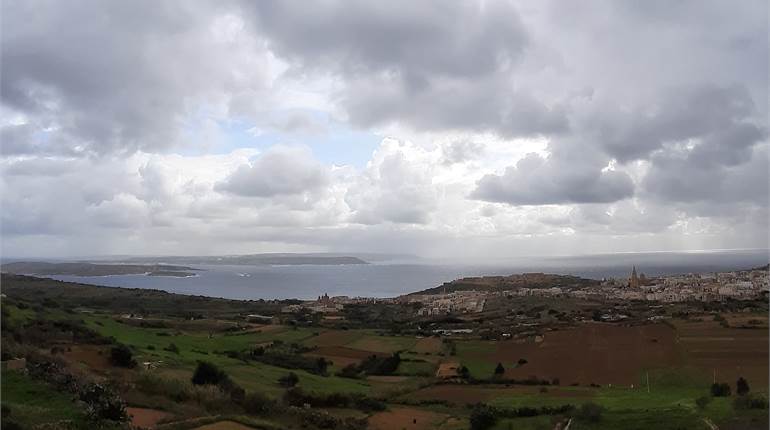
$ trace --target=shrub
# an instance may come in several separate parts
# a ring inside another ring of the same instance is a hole
[[[293,372],[289,372],[288,374],[280,378],[279,378],[278,382],[283,386],[288,388],[293,387],[299,382],[299,377]]]
[[[247,413],[257,415],[265,415],[271,413],[276,406],[274,401],[262,393],[257,392],[253,392],[247,394],[241,404],[241,405]]]
[[[349,364],[340,370],[336,375],[341,377],[350,378],[358,378],[360,372],[358,368],[359,367],[354,364]]]
[[[601,416],[604,408],[592,402],[584,403],[578,410],[578,414],[577,415],[579,419],[590,422],[597,422],[601,420]]]
[[[191,398],[191,385],[189,381],[164,377],[148,372],[142,372],[136,381],[137,386],[142,392],[150,394],[158,394],[178,402],[183,402]]]
[[[171,352],[177,354],[179,354],[180,350],[179,349],[174,343],[170,343],[167,347],[163,348],[166,351]]]
[[[137,363],[133,358],[133,354],[130,348],[123,344],[119,344],[112,347],[110,353],[110,361],[115,365],[121,367],[131,368],[135,367]]]
[[[710,390],[712,396],[717,397],[727,397],[731,395],[731,389],[728,383],[713,383]]]
[[[703,396],[698,398],[694,401],[699,409],[703,409],[710,403],[711,399],[712,398],[707,396]]]
[[[199,361],[193,376],[192,379],[192,383],[196,385],[219,384],[228,378],[224,371],[220,370],[217,366],[212,363],[204,361]]]
[[[501,363],[498,363],[494,371],[494,376],[496,377],[500,377],[505,374],[505,369]]]
[[[768,409],[768,399],[761,395],[743,395],[735,398],[733,402],[735,409]]]
[[[463,364],[458,371],[459,376],[464,379],[468,379],[470,377],[470,373],[469,369],[465,366]]]
[[[125,405],[120,397],[111,390],[104,386],[99,384],[92,383],[84,387],[79,396],[81,401],[85,402],[87,406],[87,412],[90,418],[94,420],[100,420],[123,421],[127,420]]]
[[[739,396],[743,396],[749,393],[750,389],[747,380],[740,376],[736,382],[736,392]]]
[[[497,421],[497,415],[495,409],[487,405],[481,404],[476,404],[473,408],[470,417],[470,426],[471,430],[485,430],[495,425]]]

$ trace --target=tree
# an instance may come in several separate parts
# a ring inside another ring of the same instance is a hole
[[[494,376],[496,377],[500,377],[504,375],[505,371],[505,369],[501,363],[498,363],[494,371]]]
[[[220,383],[227,379],[227,375],[215,365],[212,363],[204,361],[199,361],[196,369],[192,378],[192,383],[196,385],[206,385],[208,384],[215,385]]]
[[[714,383],[711,387],[711,395],[715,397],[727,397],[731,395],[731,389],[729,384],[725,383]]]
[[[278,382],[282,385],[288,388],[293,387],[299,382],[299,378],[294,372],[290,372],[285,376],[279,378]]]
[[[470,417],[470,426],[471,430],[485,430],[493,426],[497,421],[497,415],[495,410],[490,406],[482,404],[476,404],[473,408]]]
[[[464,379],[468,379],[470,377],[470,373],[469,369],[465,366],[463,364],[458,371],[459,376]]]
[[[320,375],[326,375],[329,362],[322,357],[319,357],[316,361],[315,363],[316,367],[316,372]]]
[[[123,400],[111,389],[105,386],[94,383],[90,383],[81,389],[78,397],[87,405],[86,410],[89,417],[95,420],[101,420],[124,421],[128,418]]]
[[[740,376],[736,382],[736,392],[739,396],[743,396],[749,393],[750,389],[747,380]]]
[[[117,344],[111,348],[110,355],[110,359],[113,364],[121,367],[132,368],[136,366],[136,362],[133,358],[133,354],[131,350],[128,346],[121,344]]]

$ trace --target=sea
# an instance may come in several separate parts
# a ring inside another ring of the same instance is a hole
[[[647,276],[738,270],[764,266],[769,259],[767,250],[741,250],[736,251],[682,252],[626,253],[584,256],[520,258],[482,264],[471,264],[408,260],[378,261],[371,264],[345,265],[261,265],[257,266],[235,265],[187,265],[199,269],[193,277],[175,277],[136,275],[86,276],[49,276],[58,280],[116,287],[157,289],[175,293],[234,299],[315,299],[320,295],[362,297],[393,297],[434,287],[461,277],[492,275],[506,275],[530,272],[540,272],[580,276],[595,279],[629,276],[633,266]]]

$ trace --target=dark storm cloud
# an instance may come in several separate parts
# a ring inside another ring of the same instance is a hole
[[[579,159],[570,157],[560,158],[556,157],[544,158],[536,154],[530,154],[517,163],[515,167],[508,167],[502,175],[486,175],[478,182],[477,187],[470,196],[475,199],[519,205],[567,204],[576,203],[605,203],[618,201],[632,196],[634,192],[634,185],[631,179],[626,173],[609,170],[605,171],[593,161]]]
[[[210,27],[220,11],[215,3],[197,3],[169,1],[157,2],[148,1],[132,2],[75,0],[66,2],[50,1],[8,1],[3,3],[1,53],[3,59],[0,85],[3,106],[25,116],[36,131],[48,130],[51,146],[79,147],[90,152],[132,152],[138,149],[149,151],[162,150],[175,144],[187,115],[199,107],[188,105],[190,101],[203,102],[207,95],[223,91],[232,81],[230,74],[241,67],[227,61],[231,59],[226,45],[219,45]],[[24,136],[19,136],[9,150],[20,154],[27,139],[28,152],[43,150],[55,152]]]
[[[270,48],[279,56],[288,60],[298,71],[332,73],[341,76],[345,84],[337,97],[353,124],[363,127],[399,122],[424,130],[459,129],[500,132],[509,136],[560,132],[569,127],[563,106],[549,106],[513,84],[511,72],[520,60],[528,44],[528,36],[517,11],[511,3],[494,1],[485,3],[432,1],[426,2],[312,2],[299,7],[292,3],[267,1],[253,3],[258,30],[268,39]]]
[[[645,159],[654,151],[662,148],[665,144],[697,139],[704,140],[701,158],[705,159],[715,155],[723,156],[718,162],[728,162],[733,159],[731,151],[744,151],[765,136],[762,127],[750,122],[756,114],[754,102],[745,87],[737,85],[722,87],[711,85],[703,85],[695,87],[662,89],[661,99],[658,103],[639,107],[630,112],[599,112],[583,126],[589,137],[595,137],[597,141],[611,156],[622,162],[638,159]]]
[[[253,2],[258,28],[268,38],[270,47],[277,53],[308,69],[336,69],[347,75],[367,75],[384,71],[397,74],[408,87],[419,88],[438,76],[473,78],[490,74],[507,64],[516,61],[526,45],[526,35],[518,14],[511,4],[504,2],[487,2],[483,5],[471,2],[445,2],[437,0],[422,2],[401,1],[389,2],[349,2],[333,1],[295,3],[279,1]]]
[[[652,200],[661,200],[668,204],[700,202],[709,204],[714,212],[720,212],[719,205],[731,205],[738,202],[744,202],[766,207],[768,203],[769,183],[768,145],[760,145],[747,154],[748,161],[742,164],[702,162],[696,149],[690,152],[682,151],[662,153],[653,157],[651,167],[642,184],[648,198]],[[703,215],[708,213],[704,206],[697,206],[697,213]]]

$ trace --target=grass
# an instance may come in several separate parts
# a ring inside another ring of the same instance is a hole
[[[497,363],[493,363],[487,360],[485,356],[492,353],[496,350],[496,344],[490,341],[473,340],[461,341],[456,342],[456,354],[455,359],[468,368],[472,376],[480,379],[489,377],[493,374]]]
[[[416,342],[415,337],[397,336],[381,336],[374,334],[367,334],[362,336],[349,344],[345,345],[351,348],[374,352],[387,353],[409,350],[413,348]]]
[[[87,428],[85,413],[75,404],[70,396],[59,392],[45,383],[33,380],[20,372],[12,371],[2,371],[2,404],[8,407],[11,413],[9,417],[24,428],[29,428],[45,423],[68,421],[74,423],[76,428]]]
[[[510,419],[501,419],[490,429],[495,430],[549,430],[553,429],[554,425],[552,422],[552,417],[548,416],[538,416],[534,417],[530,417]]]
[[[436,369],[436,365],[432,363],[421,361],[401,361],[397,370],[395,374],[399,375],[410,376],[434,376]]]
[[[7,313],[7,322],[11,325],[15,325],[20,324],[33,319],[35,315],[35,311],[29,308],[22,309],[14,305],[10,305],[2,304],[3,311]]]
[[[643,410],[605,411],[598,422],[594,423],[574,420],[570,430],[582,430],[586,429],[595,430],[623,429],[628,430],[646,430],[650,429],[663,430],[679,430],[683,429],[702,430],[710,429],[701,418],[692,411],[681,409],[660,409],[652,412]]]
[[[186,332],[176,335],[158,337],[157,333],[174,333],[169,329],[153,329],[131,326],[103,316],[93,316],[86,321],[88,325],[103,335],[115,337],[117,341],[130,345],[137,351],[137,361],[163,361],[164,369],[192,371],[199,360],[209,361],[221,367],[238,384],[248,390],[264,392],[275,397],[282,395],[283,390],[277,382],[279,378],[292,371],[300,377],[300,386],[309,391],[321,393],[343,392],[350,393],[367,393],[370,389],[370,385],[364,381],[343,378],[332,376],[325,377],[300,370],[291,370],[256,362],[245,362],[217,353],[229,350],[245,350],[257,344],[277,340],[285,342],[299,342],[313,337],[314,330],[303,328],[294,329],[289,327],[262,332],[230,335],[216,334],[212,337],[206,332]],[[162,350],[173,342],[179,349],[179,354]],[[155,350],[148,349],[151,345]]]

